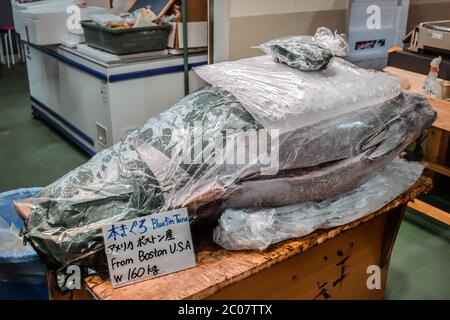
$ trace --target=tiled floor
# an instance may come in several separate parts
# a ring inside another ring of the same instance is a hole
[[[23,187],[44,186],[50,183],[68,171],[85,162],[89,158],[53,130],[31,117],[25,65],[19,65],[9,70],[0,66],[0,192]],[[386,294],[386,299],[430,299],[437,298],[450,299],[450,232],[448,227],[423,218],[421,214],[409,210],[401,226],[395,246],[393,250]],[[442,194],[436,193],[434,200],[443,203],[449,203],[449,198],[442,198]]]
[[[39,121],[32,118],[30,104],[26,71],[26,66],[22,65],[17,65],[10,69],[0,65],[0,192],[23,187],[44,186],[57,179],[63,174],[85,162],[89,158],[52,130]]]
[[[438,223],[413,210],[407,210],[406,214],[399,231],[392,254],[385,297],[387,299],[450,299],[450,228],[444,224]]]

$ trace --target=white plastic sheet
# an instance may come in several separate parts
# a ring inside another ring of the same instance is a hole
[[[407,162],[403,160],[396,159],[368,181],[355,189],[337,197],[318,202],[305,202],[288,206],[273,208],[228,209],[224,211],[214,232],[214,241],[227,250],[245,250],[252,249],[262,251],[270,245],[287,239],[304,236],[318,229],[325,229],[343,225],[363,217],[381,208],[414,184],[420,176],[424,167],[418,162]]]
[[[70,265],[78,265],[85,272],[107,273],[101,227],[109,223],[182,207],[188,208],[193,229],[200,230],[202,226],[215,223],[224,210],[233,208],[286,206],[304,201],[318,201],[333,197],[358,187],[390,162],[434,121],[436,115],[424,97],[401,94],[397,81],[385,75],[360,69],[340,59],[336,59],[326,70],[312,73],[302,72],[274,62],[266,56],[197,69],[215,84],[223,84],[225,88],[207,86],[189,95],[161,114],[148,120],[142,128],[131,133],[119,143],[99,153],[86,163],[45,188],[27,204],[31,211],[24,231],[25,237],[53,270],[61,270]],[[218,160],[238,149],[236,142],[240,138],[240,149],[253,154],[254,147],[266,145],[249,137],[262,134],[269,141],[278,136],[266,133],[272,129],[280,131],[276,152],[270,152],[271,157],[275,155],[278,170],[267,174],[265,160],[269,154],[257,153],[254,161],[223,162]],[[215,148],[222,144],[224,148]]]
[[[34,252],[33,248],[29,245],[24,245],[23,238],[19,236],[19,231],[13,222],[10,226],[4,219],[0,217],[0,253],[9,254],[13,253],[17,253]]]
[[[327,69],[314,72],[303,72],[283,64],[276,63],[269,55],[203,66],[195,68],[196,73],[203,79],[210,84],[227,90],[232,93],[253,117],[267,129],[279,129],[281,133],[293,130],[346,113],[384,102],[397,96],[401,93],[400,85],[395,78],[384,73],[359,68],[340,58],[335,58]]]

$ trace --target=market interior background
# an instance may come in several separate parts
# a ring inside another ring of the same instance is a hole
[[[90,157],[58,132],[42,122],[33,118],[30,107],[29,88],[25,63],[17,63],[9,68],[5,65],[0,65],[0,192],[21,188],[46,186],[72,169],[86,162]],[[450,230],[447,226],[408,208],[397,238],[392,256],[385,299],[398,299],[417,298],[422,299],[445,298],[450,299]],[[258,43],[277,36],[277,32],[288,34],[311,34],[318,26],[327,25],[331,29],[344,30],[345,12],[330,1],[325,1],[326,4],[317,5],[317,10],[306,10],[302,12],[268,15],[263,19],[256,20],[253,16],[240,12],[235,14],[230,23],[230,32],[236,34],[238,29],[249,31],[230,40],[230,59],[236,59],[256,54],[250,47],[250,42]],[[450,18],[450,1],[440,0],[412,0],[408,16],[407,31],[411,29],[420,22]],[[432,194],[420,198],[450,213],[450,179],[442,176],[437,181]],[[12,25],[13,23],[8,1],[0,1],[0,25]],[[271,28],[260,25],[262,20],[267,25],[280,23],[286,26],[284,30],[271,32]]]

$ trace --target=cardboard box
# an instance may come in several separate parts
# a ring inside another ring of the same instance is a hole
[[[188,1],[187,2],[187,12],[188,22],[194,22],[207,21],[207,0],[190,0]]]
[[[195,48],[202,48],[208,46],[208,28],[207,0],[187,0],[187,6],[188,36],[188,46],[190,49]],[[168,40],[168,48],[171,49],[178,50],[183,49],[183,26],[181,22],[177,23],[172,23],[172,30]]]
[[[188,25],[188,48],[196,48],[207,47],[208,41],[208,23],[205,21],[201,21],[199,22],[188,22],[187,27]],[[168,47],[171,49],[177,49],[175,50],[183,49],[183,27],[182,23],[172,23],[172,30],[169,36],[168,41]]]

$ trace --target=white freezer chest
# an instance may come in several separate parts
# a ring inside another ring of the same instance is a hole
[[[73,0],[64,0],[54,1],[44,0],[44,1],[27,4],[19,4],[13,3],[13,14],[16,30],[24,41],[39,45],[49,45],[61,43],[71,30],[68,29],[67,22],[71,14],[67,13],[67,9],[74,3]],[[88,20],[92,14],[98,14],[107,12],[107,9],[99,7],[80,8],[81,20]]]
[[[150,118],[165,110],[184,96],[183,58],[179,56],[168,56],[124,63],[108,64],[98,62],[73,50],[55,46],[47,47],[25,44],[26,52],[31,101],[33,112],[39,118],[52,125],[89,154],[93,154],[120,141],[127,133],[140,127]],[[207,60],[206,53],[189,56],[189,67],[206,64]],[[204,85],[203,81],[190,70],[190,90],[194,91]]]

